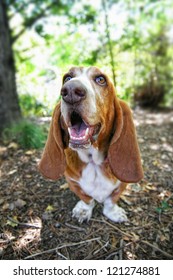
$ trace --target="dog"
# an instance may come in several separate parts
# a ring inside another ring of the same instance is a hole
[[[78,219],[81,224],[85,220],[89,221],[96,201],[103,204],[103,214],[112,221],[120,223],[127,221],[127,216],[123,208],[120,207],[116,204],[120,196],[125,189],[128,183],[138,182],[143,176],[143,172],[137,139],[131,111],[128,105],[123,101],[117,98],[114,86],[109,77],[96,67],[92,66],[88,68],[80,67],[73,67],[63,76],[63,84],[61,90],[61,99],[54,111],[47,141],[39,165],[39,169],[43,176],[52,180],[56,180],[64,175],[68,183],[69,187],[80,199],[72,211],[72,216]]]

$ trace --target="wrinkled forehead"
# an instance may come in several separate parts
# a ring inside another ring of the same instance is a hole
[[[92,66],[90,67],[73,67],[69,69],[69,71],[63,76],[69,75],[73,78],[78,78],[76,77],[84,76],[90,78],[90,77],[102,74],[104,73],[99,69],[96,67]]]

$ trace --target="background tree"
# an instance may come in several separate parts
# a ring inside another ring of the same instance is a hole
[[[7,8],[6,4],[4,0],[0,1],[0,105],[1,103],[0,110],[0,131],[9,123],[17,119],[21,116],[16,88],[15,73],[15,69],[14,58],[12,48],[12,40],[8,22],[7,12]]]
[[[57,0],[47,1],[42,1],[38,0],[34,1],[30,0],[31,1],[25,0],[21,1],[11,0],[2,0],[0,3],[0,50],[1,48],[0,57],[0,99],[1,103],[0,112],[0,131],[12,122],[17,120],[21,117],[21,113],[18,98],[16,84],[16,70],[15,66],[13,48],[13,44],[23,35],[25,31],[33,26],[41,18],[50,16],[52,14],[57,13],[57,14],[62,12],[67,13],[72,1],[68,1],[68,3],[62,4],[62,2]],[[9,27],[9,23],[16,15],[16,13],[21,15],[22,19],[22,23],[18,29],[11,31]],[[41,32],[42,28],[42,24],[35,27]],[[27,8],[30,8],[30,12],[28,12]]]

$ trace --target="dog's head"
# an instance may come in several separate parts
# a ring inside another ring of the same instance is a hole
[[[105,131],[106,126],[113,125],[109,120],[114,118],[114,113],[115,113],[113,109],[114,105],[115,94],[113,85],[108,76],[104,74],[101,70],[95,67],[85,68],[79,68],[73,67],[64,75],[63,80],[63,85],[61,91],[62,100],[61,103],[61,111],[64,122],[69,134],[69,145],[72,149],[76,149],[87,148],[97,140],[99,135],[101,131]]]
[[[96,148],[103,151],[107,161],[108,161],[114,175],[120,180],[126,182],[135,182],[140,180],[143,175],[140,159],[140,155],[134,126],[131,112],[128,106],[117,98],[114,87],[109,77],[96,67],[83,68],[81,67],[73,67],[63,76],[63,83],[61,91],[61,101],[55,108],[48,138],[39,167],[43,175],[52,179],[57,179],[64,173],[66,164],[64,150],[67,146],[74,150],[81,149],[87,149],[92,145]]]

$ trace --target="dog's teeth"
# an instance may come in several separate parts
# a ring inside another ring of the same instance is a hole
[[[72,135],[71,129],[72,128],[68,127],[68,131],[71,139],[76,140],[83,140],[87,137],[85,136],[88,136],[89,132],[89,128],[86,129],[85,134],[85,135],[80,137],[76,137]]]
[[[85,132],[85,136],[87,136],[89,133],[89,128],[87,128]]]
[[[71,128],[68,127],[68,131],[70,136],[71,136]]]
[[[76,140],[84,140],[85,138],[85,136],[81,137],[75,137],[71,135],[71,139]]]

